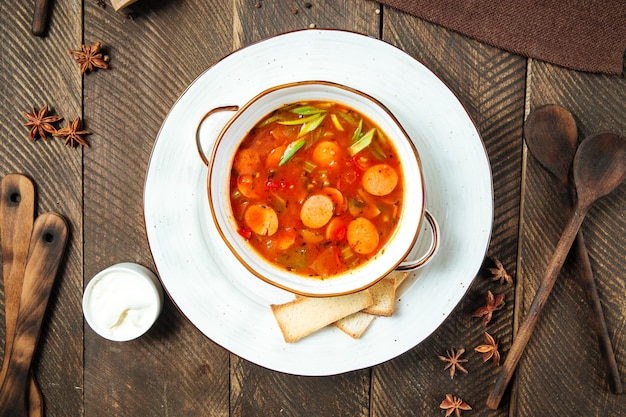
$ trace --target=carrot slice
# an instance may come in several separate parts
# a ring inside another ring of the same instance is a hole
[[[346,237],[347,229],[345,221],[338,217],[334,217],[328,224],[326,228],[325,234],[326,240],[333,242],[339,242],[343,241]]]
[[[274,235],[278,229],[278,218],[276,212],[271,207],[260,204],[254,204],[249,207],[244,214],[244,220],[247,226],[255,233],[259,235],[270,236]]]
[[[320,228],[327,224],[333,214],[334,203],[328,196],[316,194],[309,197],[303,204],[301,209],[300,218],[305,226],[311,228]]]
[[[348,223],[347,235],[347,239],[350,246],[356,252],[360,254],[368,254],[374,252],[378,246],[379,240],[379,234],[374,224],[366,218],[360,217]]]
[[[314,162],[321,167],[328,167],[337,166],[340,160],[341,156],[341,149],[339,145],[335,142],[331,141],[321,141],[314,148],[312,157]]]
[[[286,149],[286,145],[282,145],[271,150],[267,155],[265,163],[265,167],[269,169],[273,169],[279,166],[279,163]]]
[[[257,151],[251,149],[245,148],[247,149],[242,149],[237,152],[233,164],[233,168],[236,173],[240,175],[252,175],[259,172],[261,165],[261,160],[259,155]]]
[[[259,193],[255,190],[257,183],[256,179],[250,175],[239,175],[237,178],[237,188],[245,197],[250,198],[259,198]]]
[[[369,193],[376,196],[382,196],[390,194],[395,188],[398,182],[398,174],[393,168],[385,164],[378,164],[367,169],[363,175],[362,180],[363,189]]]

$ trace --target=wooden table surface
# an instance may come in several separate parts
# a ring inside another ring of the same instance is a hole
[[[626,395],[611,394],[575,262],[568,258],[499,410],[489,410],[485,403],[500,368],[473,351],[483,340],[484,327],[471,313],[483,304],[487,290],[505,294],[505,308],[494,315],[486,330],[498,339],[504,360],[567,219],[558,207],[554,183],[527,151],[522,134],[524,119],[533,108],[546,103],[560,103],[575,115],[581,138],[604,129],[626,134],[626,83],[623,77],[576,72],[503,51],[368,0],[301,1],[243,0],[143,0],[117,13],[106,1],[53,1],[47,38],[31,35],[33,1],[17,0],[0,2],[0,175],[22,172],[36,181],[39,213],[52,210],[66,216],[71,228],[70,242],[53,291],[33,367],[43,392],[48,416],[445,416],[439,405],[447,393],[459,396],[472,407],[464,416],[626,415]],[[96,335],[84,322],[81,306],[82,289],[97,272],[117,262],[136,262],[155,270],[144,228],[142,193],[148,162],[159,127],[176,99],[198,75],[232,51],[273,35],[312,26],[356,31],[386,41],[421,61],[449,86],[473,118],[485,144],[493,175],[495,219],[485,266],[494,258],[500,259],[515,281],[511,286],[493,282],[487,270],[481,270],[455,310],[433,334],[413,349],[381,365],[329,377],[294,376],[272,371],[235,356],[205,337],[167,300],[158,322],[145,336],[127,343],[110,342]],[[626,182],[592,208],[583,226],[603,308],[621,375],[626,378],[626,212]],[[80,116],[89,132],[89,148],[67,148],[59,138],[31,141],[21,113],[47,104],[67,121]],[[111,68],[82,75],[69,50],[101,40]],[[459,373],[453,380],[438,357],[451,348],[464,348],[468,374]]]

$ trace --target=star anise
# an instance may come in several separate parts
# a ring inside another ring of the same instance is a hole
[[[455,375],[457,369],[467,374],[468,372],[461,364],[469,361],[466,359],[460,359],[460,357],[465,351],[465,349],[461,349],[455,353],[454,349],[450,349],[450,351],[446,351],[447,357],[439,355],[438,356],[439,359],[448,363],[444,368],[444,370],[450,369],[450,378],[453,379]]]
[[[488,290],[487,295],[487,301],[486,305],[478,309],[473,313],[473,317],[481,317],[483,318],[482,322],[483,326],[487,326],[487,324],[492,320],[493,312],[502,309],[504,305],[504,294],[499,294],[494,296],[492,292]]]
[[[482,353],[483,362],[487,362],[488,360],[493,359],[493,362],[497,365],[499,365],[500,359],[500,354],[498,348],[498,344],[495,340],[489,333],[485,332],[484,338],[486,343],[475,348],[476,352]]]
[[[454,412],[457,417],[461,417],[461,410],[467,411],[472,410],[471,406],[463,401],[462,399],[451,394],[446,394],[446,398],[444,399],[440,405],[440,408],[446,410],[446,417],[450,416]]]
[[[91,134],[91,132],[84,130],[80,130],[80,119],[78,116],[74,121],[70,122],[67,127],[59,130],[53,136],[64,138],[64,144],[70,146],[75,147],[79,145],[88,147],[89,145],[87,141],[81,136]]]
[[[30,136],[33,141],[37,139],[37,136],[45,140],[47,139],[47,133],[53,134],[58,130],[51,124],[62,120],[62,118],[57,116],[48,116],[48,106],[44,105],[40,110],[36,110],[33,106],[33,113],[22,112],[28,121],[23,125],[30,128]]]
[[[77,62],[80,66],[80,72],[83,74],[88,71],[90,72],[97,68],[107,69],[108,65],[100,51],[101,45],[101,41],[96,41],[92,46],[81,45],[81,50],[70,50],[69,52],[75,57]]]
[[[508,274],[501,261],[496,258],[492,258],[496,267],[494,268],[489,268],[489,271],[492,275],[492,281],[500,281],[501,284],[507,283],[510,284],[512,283],[512,277]]]

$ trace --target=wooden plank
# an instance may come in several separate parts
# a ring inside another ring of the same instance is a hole
[[[27,174],[36,183],[38,212],[55,211],[67,218],[71,232],[67,252],[51,294],[47,315],[42,326],[42,333],[33,365],[43,394],[48,415],[80,415],[82,411],[82,317],[80,305],[82,290],[82,203],[81,151],[65,147],[59,138],[31,142],[27,130],[22,124],[26,121],[20,112],[48,104],[54,113],[65,118],[57,127],[65,127],[67,120],[81,115],[81,82],[73,60],[68,52],[81,38],[81,21],[80,11],[65,3],[56,3],[51,9],[48,36],[42,39],[31,34],[33,5],[31,1],[21,0],[0,5],[0,78],[0,89],[4,98],[0,103],[0,175],[16,172]],[[4,309],[2,309],[0,322],[4,322]],[[4,326],[2,326],[0,339],[4,339]]]
[[[369,369],[324,377],[308,377],[285,374],[268,370],[233,355],[231,362],[231,416],[333,416],[338,415],[369,416],[369,384],[370,374]]]
[[[317,378],[294,376],[268,370],[233,356],[231,360],[231,416],[304,415],[328,416],[335,415],[369,416],[369,370],[363,370],[336,376]],[[292,30],[307,28],[313,25],[318,28],[336,28],[355,31],[377,37],[379,32],[379,16],[376,12],[378,5],[370,1],[349,0],[333,1],[309,1],[310,8],[301,3],[275,2],[259,0],[256,5],[254,1],[235,0],[234,5],[234,48],[238,48],[274,35]]]
[[[139,2],[116,13],[111,7],[102,8],[95,2],[85,2],[85,43],[102,42],[104,51],[111,57],[110,68],[85,75],[85,118],[92,133],[89,138],[91,147],[85,151],[85,200],[84,204],[85,252],[85,285],[99,270],[119,262],[137,262],[155,270],[145,235],[143,215],[143,185],[151,150],[161,124],[176,99],[197,76],[217,60],[229,52],[232,41],[232,6],[228,2],[199,0],[170,3]],[[85,337],[85,415],[130,415],[224,416],[228,414],[229,354],[209,340],[187,321],[168,300],[155,326],[144,336],[131,342],[121,343],[105,341],[87,327]]]
[[[326,0],[309,1],[301,3],[287,2],[234,0],[234,19],[233,23],[234,35],[233,49],[236,49],[249,44],[280,33],[307,28],[334,28],[353,31],[379,38],[380,16],[376,11],[380,9],[377,3],[370,0],[361,1],[355,0],[342,0],[338,1]]]
[[[504,52],[389,8],[384,9],[383,39],[399,47],[422,62],[441,78],[457,96],[475,122],[485,144],[493,173],[495,213],[492,238],[488,255],[499,259],[513,276],[516,267],[520,179],[522,155],[522,121],[523,117],[526,59]],[[372,384],[372,416],[437,414],[442,412],[438,406],[448,393],[459,396],[473,407],[472,415],[506,415],[506,407],[495,413],[487,409],[485,402],[499,369],[492,362],[483,363],[481,355],[473,349],[483,343],[485,329],[499,341],[500,352],[504,355],[511,342],[513,326],[514,287],[492,281],[487,269],[480,271],[464,298],[445,322],[425,341],[405,354],[374,369]],[[471,316],[474,311],[485,304],[487,290],[496,294],[505,293],[506,307],[496,313],[486,329],[481,325],[481,320]],[[437,358],[451,348],[467,350],[463,357],[467,360],[468,375],[460,373],[451,381],[448,371],[444,371],[445,363]],[[485,268],[493,266],[490,261],[485,261]]]
[[[548,301],[518,368],[517,395],[513,410],[516,415],[559,414],[582,415],[604,415],[610,410],[616,415],[626,412],[626,397],[615,395],[610,392],[592,325],[593,319],[580,286],[578,267],[574,258],[569,258]],[[579,127],[579,139],[602,130],[612,130],[626,135],[626,83],[623,77],[598,75],[570,71],[533,60],[530,64],[529,110],[543,104],[552,103],[560,104],[572,112]],[[626,318],[623,301],[626,297],[626,288],[623,284],[623,264],[626,242],[623,235],[614,231],[625,229],[626,186],[625,182],[615,192],[601,200],[593,207],[582,226],[609,331],[622,377],[626,374],[626,353],[623,348],[626,340]],[[559,207],[556,190],[552,181],[533,158],[529,155],[526,170],[523,218],[520,246],[521,251],[520,278],[524,285],[520,293],[520,315],[522,319],[532,300],[540,278],[549,260],[567,220]]]

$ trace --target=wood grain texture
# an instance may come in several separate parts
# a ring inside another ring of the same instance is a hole
[[[198,0],[182,2],[158,1],[139,2],[118,12],[109,7],[99,7],[96,2],[85,2],[85,43],[102,42],[103,51],[111,57],[110,68],[85,75],[84,115],[90,131],[90,148],[84,151],[84,214],[85,251],[91,254],[85,261],[85,285],[98,271],[118,262],[136,262],[155,270],[145,235],[143,212],[143,185],[152,147],[165,116],[178,97],[201,72],[230,51],[232,7],[227,2]],[[207,339],[178,312],[168,300],[155,326],[144,336],[131,342],[119,343],[103,340],[89,328],[85,328],[85,414],[92,416],[129,415],[228,416],[228,353]]]
[[[231,416],[332,416],[337,415],[368,416],[370,371],[366,370],[351,372],[335,376],[321,377],[307,377],[283,374],[268,370],[245,360],[233,356],[231,363]]]
[[[626,415],[626,397],[614,395],[610,392],[595,336],[592,330],[592,317],[580,287],[578,266],[569,258],[559,278],[529,344],[526,354],[520,362],[516,387],[517,397],[513,410],[520,415],[534,415],[538,413],[557,413],[583,415],[604,415],[610,411],[616,415]],[[626,84],[623,77],[595,75],[569,71],[532,60],[530,66],[529,102],[531,109],[543,104],[554,103],[562,105],[573,113],[579,128],[579,140],[594,132],[608,129],[624,134],[626,130]],[[611,260],[624,259],[626,244],[622,233],[614,233],[625,228],[626,184],[622,184],[617,190],[594,205],[583,224],[583,230],[599,292],[620,371],[623,377],[626,367],[626,354],[623,349],[626,319],[623,301],[626,296],[622,273]],[[520,244],[520,276],[523,286],[519,294],[521,319],[527,310],[534,295],[538,280],[546,266],[566,220],[558,208],[557,193],[546,174],[532,158],[528,158],[524,188],[524,205]],[[558,384],[550,383],[556,378],[562,382]]]
[[[475,122],[485,144],[492,170],[494,187],[494,221],[492,238],[488,254],[501,260],[512,276],[516,268],[520,178],[522,158],[522,131],[526,60],[522,58],[479,43],[416,18],[385,8],[384,13],[383,39],[401,48],[423,63],[442,79],[457,96]],[[374,369],[372,411],[375,416],[394,415],[399,410],[408,415],[436,414],[439,410],[438,406],[448,393],[460,396],[473,407],[472,415],[506,415],[506,407],[495,413],[485,407],[485,399],[499,369],[492,363],[482,363],[481,355],[473,351],[475,347],[484,343],[484,331],[488,331],[500,343],[500,352],[504,355],[511,342],[514,299],[514,287],[491,281],[488,271],[482,270],[468,290],[467,295],[437,331],[424,342],[402,356]],[[465,348],[469,374],[460,374],[451,381],[437,355],[444,355],[449,348]],[[497,294],[504,292],[506,307],[496,313],[486,329],[482,325],[480,319],[470,317],[475,310],[485,304],[487,289]],[[394,385],[411,386],[413,390],[393,391]],[[495,266],[486,259],[485,268]]]
[[[64,2],[55,2],[50,11],[50,25],[47,38],[34,37],[31,33],[33,1],[19,0],[14,2],[3,2],[0,6],[0,42],[2,49],[0,56],[0,89],[5,99],[0,100],[0,172],[2,176],[12,172],[25,173],[34,180],[38,191],[38,212],[53,211],[61,213],[70,223],[70,239],[67,252],[50,299],[53,309],[48,310],[40,339],[40,346],[32,364],[45,398],[47,415],[80,415],[82,411],[82,321],[80,299],[82,295],[82,166],[82,151],[66,148],[59,139],[30,141],[21,112],[48,104],[52,112],[67,119],[58,125],[64,127],[67,120],[81,115],[81,79],[69,50],[80,46],[82,30],[81,11],[72,4]]]
[[[233,23],[234,35],[233,50],[249,44],[280,33],[313,27],[320,28],[334,28],[348,30],[366,34],[375,37],[379,37],[380,21],[380,15],[375,12],[380,9],[378,4],[370,0],[341,0],[337,1],[325,0],[314,0],[306,2],[276,1],[258,0],[260,1],[234,0],[234,19]]]

